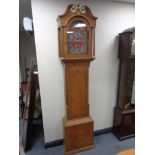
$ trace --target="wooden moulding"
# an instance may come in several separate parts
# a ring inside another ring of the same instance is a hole
[[[88,20],[91,27],[96,27],[96,23],[97,17],[94,16],[91,11],[89,7],[85,6],[86,10],[86,13],[81,13],[78,8],[77,12],[76,10],[76,13],[73,13],[69,10],[71,10],[72,4],[70,4],[67,8],[64,14],[63,15],[59,15],[57,19],[58,23],[59,28],[60,27],[63,26],[67,26],[68,23],[70,19],[71,19],[78,16],[86,18]],[[91,19],[93,20],[90,20]]]
[[[96,58],[94,57],[92,58],[79,58],[81,59],[77,58],[79,59],[75,58],[59,58],[64,62],[90,62],[94,60]]]

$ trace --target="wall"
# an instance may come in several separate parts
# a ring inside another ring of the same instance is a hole
[[[94,130],[97,130],[105,128],[112,127],[113,119],[113,110],[116,103],[117,87],[118,65],[119,63],[117,58],[118,48],[118,42],[117,35],[125,29],[134,26],[134,6],[133,4],[103,1],[83,0],[82,3],[90,7],[94,15],[98,17],[96,31],[96,59],[91,63],[90,68],[89,94],[90,113],[94,121]],[[34,25],[35,37],[37,56],[41,93],[42,103],[43,119],[45,138],[45,142],[49,142],[58,139],[63,138],[63,132],[62,119],[65,113],[64,87],[63,72],[63,66],[58,57],[58,47],[57,24],[56,19],[58,15],[63,14],[68,4],[75,2],[71,0],[43,0],[32,0],[32,9]]]
[[[31,59],[32,58],[34,59],[35,63],[36,64],[37,64],[36,59],[36,52],[35,47],[34,36],[30,36],[30,34],[26,33],[28,32],[22,31],[19,33],[19,61],[20,65],[21,79],[23,82],[25,79],[25,64],[27,69],[28,68],[30,67]],[[26,57],[26,62],[25,60]]]

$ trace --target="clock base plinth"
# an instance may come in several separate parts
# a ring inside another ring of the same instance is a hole
[[[64,119],[64,132],[65,150],[65,154],[67,155],[71,155],[71,154],[83,151],[90,149],[92,149],[94,147],[93,144],[93,119],[92,121],[91,117],[85,117],[83,118],[71,120],[68,120]]]

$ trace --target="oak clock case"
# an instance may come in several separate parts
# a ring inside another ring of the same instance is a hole
[[[119,140],[123,140],[132,137],[134,137],[135,133],[135,94],[134,96],[135,90],[135,63],[135,31],[133,27],[130,31],[126,31],[122,33],[119,34],[119,49],[118,53],[119,63],[119,71],[118,84],[118,88],[117,103],[115,108],[114,109],[114,116],[113,131],[116,136],[117,136]]]
[[[58,22],[58,32],[59,52],[59,56],[64,64],[65,89],[66,107],[66,112],[65,116],[63,120],[64,128],[64,136],[65,150],[65,154],[71,154],[93,148],[93,119],[89,115],[89,103],[88,99],[89,95],[89,89],[88,91],[89,85],[89,66],[91,61],[95,59],[95,37],[96,17],[94,17],[90,9],[86,6],[80,6],[80,4],[74,5],[70,4],[67,8],[66,11],[63,15],[59,15],[57,20]]]

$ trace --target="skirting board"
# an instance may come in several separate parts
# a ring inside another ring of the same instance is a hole
[[[64,140],[62,139],[58,139],[60,140],[56,140],[51,142],[45,143],[44,147],[46,148],[55,147],[63,144],[64,142]],[[107,128],[99,130],[94,131],[94,136],[98,136],[104,134],[112,132],[112,127],[108,128]]]

